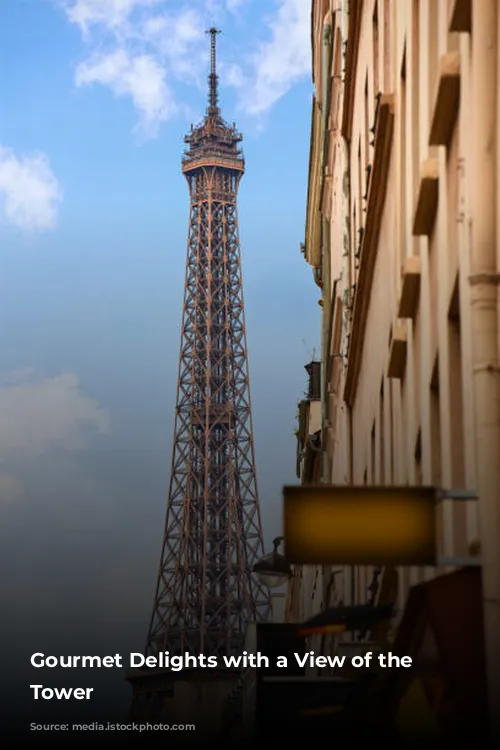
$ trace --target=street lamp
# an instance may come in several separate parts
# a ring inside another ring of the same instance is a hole
[[[278,552],[279,545],[284,541],[284,537],[278,537],[273,540],[274,549],[270,554],[266,555],[254,564],[252,570],[256,575],[262,584],[270,588],[276,588],[284,584],[292,576],[292,570],[290,566],[286,561],[284,556]]]

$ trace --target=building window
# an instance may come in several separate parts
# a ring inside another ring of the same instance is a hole
[[[358,195],[359,217],[359,226],[355,228],[358,230],[362,225],[363,195],[363,163],[361,147],[361,136],[358,142]],[[356,243],[358,242],[359,236],[359,231],[356,239]]]
[[[364,100],[364,156],[365,178],[363,181],[365,188],[363,192],[367,193],[366,187],[367,185],[367,169],[370,159],[369,155],[370,129],[370,116],[369,97],[368,93],[369,89],[368,84],[368,76],[367,74],[365,79]]]
[[[355,245],[355,268],[359,267],[358,266],[360,255],[361,228],[363,225],[363,213],[366,207],[363,200],[363,163],[361,147],[361,134],[358,140],[357,169],[357,194],[358,216],[358,220],[355,229],[356,229],[354,241]]]
[[[419,486],[422,485],[422,451],[421,430],[419,429],[416,442],[414,455],[415,463],[414,471],[415,475],[415,485]]]
[[[432,375],[430,389],[430,418],[431,440],[431,473],[433,486],[437,488],[441,487],[441,427],[439,373],[439,361],[437,358]],[[444,520],[443,503],[439,503],[436,510],[438,555],[442,555],[444,546]]]
[[[395,384],[392,379],[389,383],[389,443],[387,447],[390,459],[389,466],[389,479],[391,483],[395,483],[395,477],[396,459],[395,452],[396,448],[395,435],[395,426],[394,422],[395,418],[394,402],[395,398]]]
[[[373,86],[375,95],[379,92],[380,85],[379,78],[379,32],[378,9],[378,0],[375,0],[374,7],[374,11],[372,21],[372,34],[373,38],[372,42],[373,46]]]
[[[420,132],[419,126],[420,120],[420,78],[419,73],[420,51],[420,25],[419,20],[420,4],[419,0],[413,0],[412,29],[412,119],[411,139],[412,137],[412,170],[413,174],[412,185],[412,203],[414,203],[418,188],[419,183],[420,161],[420,146],[419,142]]]
[[[356,279],[357,257],[357,244],[358,232],[357,209],[357,203],[355,198],[353,208],[353,219],[351,237],[350,239],[351,243],[351,252],[348,265],[350,274],[349,285],[349,296],[352,300],[353,288]]]
[[[435,351],[438,339],[438,271],[439,245],[437,239],[437,233],[434,228],[429,239],[428,247],[429,263],[429,289],[430,299],[431,351]]]
[[[340,29],[337,28],[335,35],[333,74],[332,91],[333,130],[337,130],[339,126],[339,119],[341,82],[340,80],[342,73],[342,38]]]
[[[418,424],[421,420],[422,396],[421,377],[422,355],[422,320],[420,310],[416,314],[415,320],[413,325],[412,340],[413,355],[412,359],[413,371],[413,387],[414,397],[413,395],[414,411]]]
[[[390,18],[391,7],[394,7],[392,0],[384,0],[383,22],[384,26],[384,87],[385,91],[392,91],[391,78],[391,63],[392,41],[391,35],[392,29],[391,16]]]
[[[373,486],[376,482],[376,424],[374,420],[372,428],[370,446],[370,455],[371,483]]]
[[[385,439],[384,441],[385,433],[385,410],[384,387],[384,381],[382,378],[379,403],[379,449],[379,483],[383,485],[385,481]]]
[[[406,135],[407,125],[407,97],[406,74],[406,47],[403,56],[400,80],[399,135],[399,183],[400,187],[399,196],[399,201],[400,209],[399,213],[400,221],[399,233],[400,241],[400,250],[402,254],[401,260],[405,258],[407,254],[407,208],[406,204],[407,200],[406,196],[407,184],[407,139]]]
[[[447,209],[447,250],[449,274],[451,279],[453,279],[458,270],[458,226],[457,221],[459,210],[459,190],[462,170],[461,170],[458,156],[459,140],[459,134],[455,126],[449,146],[446,152],[446,181],[447,189],[446,193]]]
[[[451,463],[451,480],[453,487],[460,488],[466,485],[465,462],[464,427],[462,364],[461,330],[460,321],[460,299],[457,273],[454,289],[448,314],[448,350],[449,402]],[[453,507],[453,534],[454,554],[460,555],[467,554],[467,518],[465,505],[457,502]]]
[[[435,91],[437,83],[438,57],[438,17],[439,11],[437,3],[429,3],[428,14],[428,38],[427,49],[428,71],[428,122],[427,127],[430,128],[435,95]],[[431,147],[430,153],[431,157],[438,147]]]
[[[431,378],[430,393],[430,418],[431,440],[431,462],[432,484],[436,487],[441,487],[441,428],[440,405],[439,370],[439,362],[436,358],[436,361]]]
[[[464,486],[465,479],[464,472],[464,446],[462,378],[462,362],[460,317],[459,310],[460,302],[457,276],[448,316],[449,381],[451,433],[452,439],[451,443],[452,457],[452,482],[456,487]]]

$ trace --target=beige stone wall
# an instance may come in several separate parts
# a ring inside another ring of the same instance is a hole
[[[328,107],[328,141],[322,211],[329,218],[331,284],[336,286],[335,312],[328,345],[329,365],[327,444],[330,480],[334,483],[431,484],[448,489],[472,489],[483,495],[480,502],[445,502],[438,510],[440,556],[465,556],[480,543],[479,508],[483,507],[482,530],[488,529],[489,579],[493,598],[498,601],[499,585],[495,590],[494,551],[500,541],[499,515],[488,498],[496,479],[478,468],[482,442],[473,385],[478,362],[473,363],[474,339],[472,334],[471,259],[475,258],[473,208],[478,176],[473,164],[480,151],[474,141],[474,129],[482,118],[473,114],[479,95],[472,85],[474,75],[471,34],[467,29],[453,30],[453,12],[468,5],[454,0],[352,0],[347,14],[347,3],[337,0],[330,3],[312,3],[313,63],[317,106]],[[377,148],[373,133],[378,93],[392,97],[393,122],[383,208],[380,190],[365,200],[367,167],[373,171]],[[419,269],[420,291],[413,318],[398,317],[404,286],[402,273],[412,262]],[[328,102],[322,102],[321,67],[323,25],[329,4],[332,47]],[[366,601],[371,569],[346,572],[341,586],[345,600],[349,602],[354,582],[355,602]],[[401,569],[399,605],[403,606],[410,586],[450,568]],[[391,338],[401,336],[407,350],[398,377],[389,377]],[[360,231],[379,212],[379,238],[367,249],[359,243]],[[308,197],[309,206],[317,197],[321,140],[316,129],[311,166],[316,182]],[[345,401],[347,381],[357,352],[359,372],[350,407]],[[362,300],[357,286],[369,253],[376,259]],[[311,601],[312,571],[293,589],[302,601]],[[318,225],[308,222],[305,254],[311,263],[310,241],[313,234],[318,243]],[[367,307],[365,322],[353,334],[353,318],[364,303]],[[498,124],[491,130],[489,148],[500,139]],[[439,135],[450,130],[447,144],[432,145]],[[498,347],[490,369],[498,381]],[[348,28],[352,50],[344,57]],[[498,399],[490,404],[498,423]],[[498,45],[499,29],[493,26],[490,33]],[[460,90],[458,102],[453,97],[453,80]],[[496,222],[500,227],[500,201],[496,201]],[[457,115],[447,130],[447,113]],[[359,29],[353,31],[353,19],[359,13]],[[496,89],[500,89],[500,70],[497,64]],[[492,439],[497,440],[493,416]]]
[[[429,0],[398,1],[369,0],[364,2],[361,19],[352,115],[349,171],[351,195],[349,217],[352,235],[350,269],[354,283],[364,258],[355,259],[358,229],[366,222],[366,169],[374,160],[374,149],[370,143],[377,91],[394,95],[394,124],[385,203],[382,215],[366,323],[361,335],[350,345],[362,348],[360,372],[352,408],[353,454],[353,483],[436,483],[448,488],[474,487],[474,460],[471,406],[466,382],[470,377],[470,337],[466,278],[468,246],[464,172],[467,168],[469,77],[470,35],[448,33],[448,3]],[[428,146],[437,85],[438,63],[444,54],[460,50],[462,84],[460,110],[449,147]],[[439,511],[441,525],[440,552],[444,555],[466,555],[469,543],[477,537],[477,507],[474,503],[455,505],[449,502]],[[412,232],[419,192],[422,163],[429,158],[436,158],[440,194],[431,236],[415,237]],[[401,265],[412,255],[421,259],[420,299],[414,320],[397,320],[402,286]],[[387,378],[391,332],[398,323],[407,332],[406,364],[402,378]],[[402,570],[401,604],[405,600],[408,586],[438,572],[431,570]],[[370,571],[359,571],[357,596],[362,600]],[[344,473],[338,476],[334,462],[333,482],[342,481]],[[368,211],[378,210],[371,202]]]

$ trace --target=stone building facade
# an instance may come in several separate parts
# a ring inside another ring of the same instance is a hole
[[[468,628],[476,634],[477,660],[483,659],[491,719],[489,731],[500,732],[500,681],[500,239],[499,141],[500,118],[500,8],[497,0],[314,0],[312,7],[313,95],[306,233],[303,251],[322,299],[321,450],[320,481],[337,485],[425,485],[478,496],[470,500],[445,500],[437,506],[439,566],[388,571],[359,566],[346,568],[336,579],[335,596],[350,605],[368,601],[370,584],[380,575],[379,596],[392,590],[399,613],[383,636],[390,642],[397,638],[404,615],[429,582],[456,592],[448,611],[470,592],[460,575],[474,570],[477,604]],[[296,617],[299,598],[315,603],[316,611],[331,605],[328,592],[334,570],[304,570],[289,588],[288,619]],[[475,608],[461,602],[465,612]],[[320,579],[322,595],[315,593]]]

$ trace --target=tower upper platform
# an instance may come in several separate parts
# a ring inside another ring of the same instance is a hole
[[[237,131],[235,123],[231,126],[223,120],[218,103],[218,77],[216,71],[216,35],[220,32],[212,27],[208,32],[211,38],[210,45],[210,73],[208,78],[209,86],[209,94],[208,105],[205,116],[200,124],[193,126],[184,139],[187,147],[182,159],[182,170],[185,175],[203,167],[218,167],[236,171],[240,173],[244,173],[244,158],[239,145],[242,140],[242,135]]]

